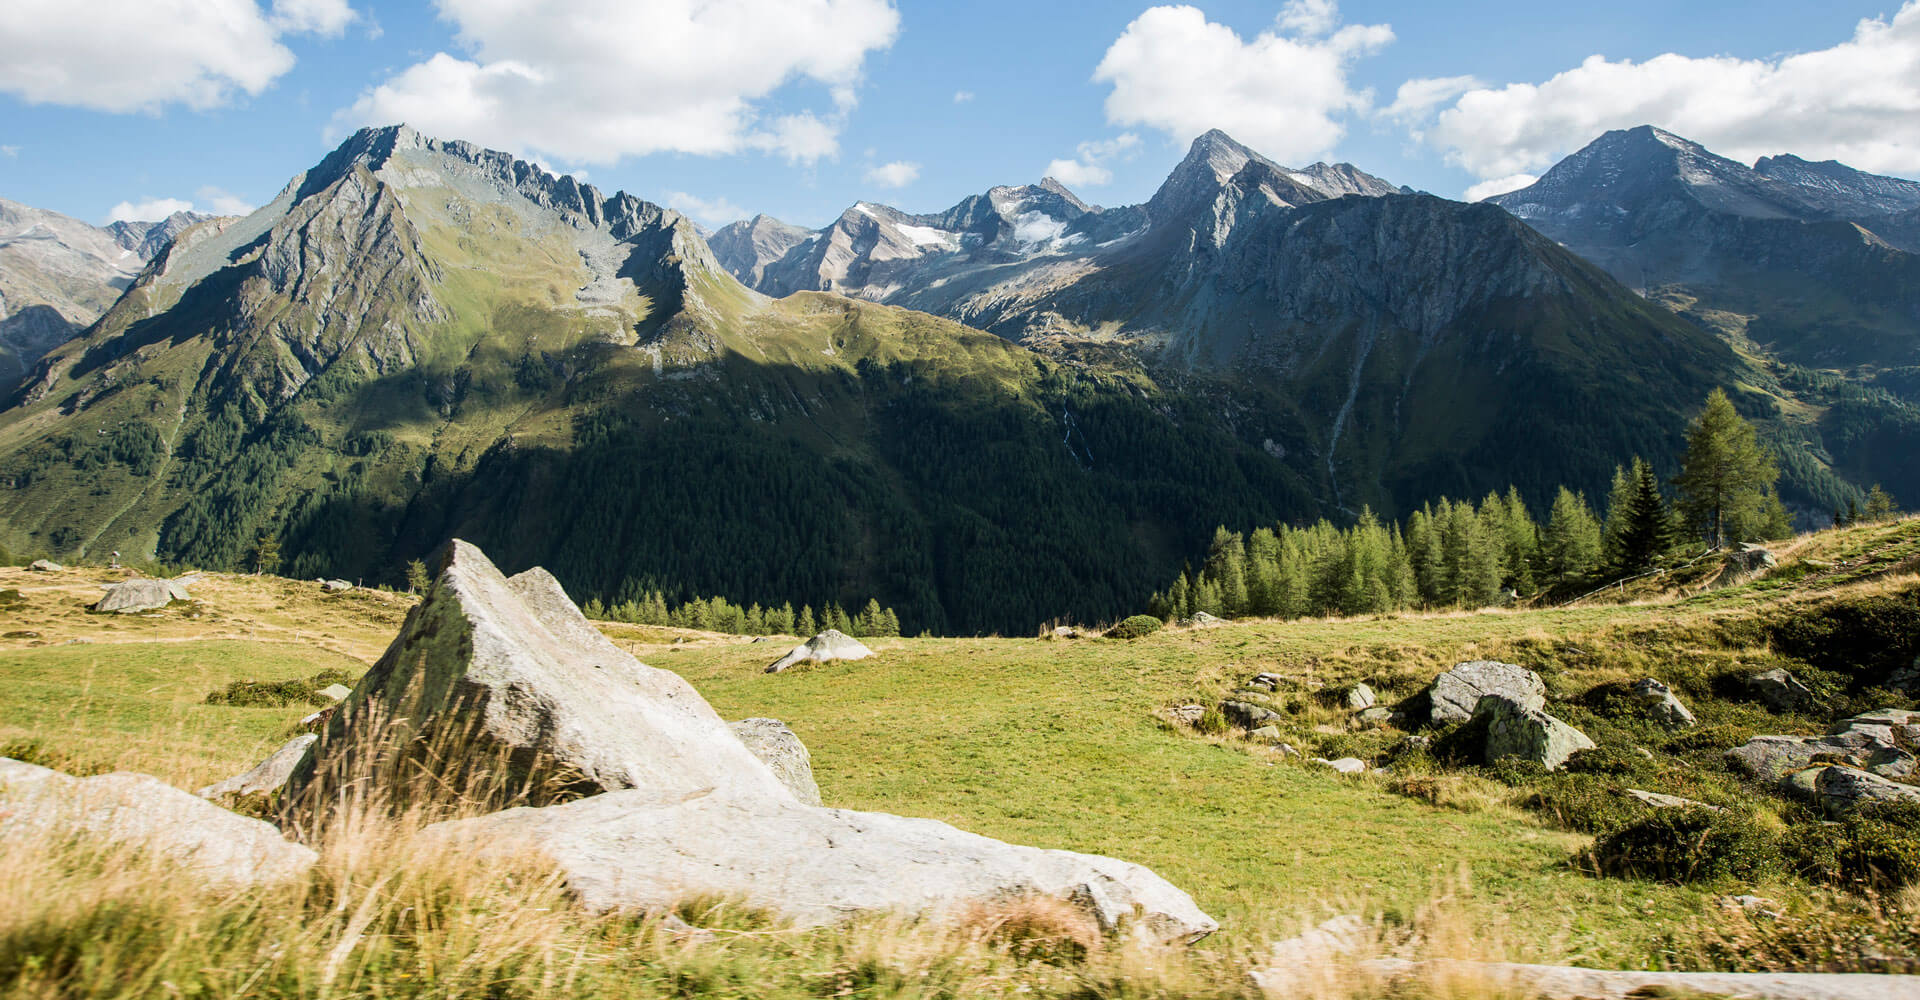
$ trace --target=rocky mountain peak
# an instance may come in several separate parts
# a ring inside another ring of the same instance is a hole
[[[1292,179],[1332,197],[1351,195],[1375,197],[1412,193],[1410,189],[1396,185],[1363,171],[1349,163],[1335,163],[1317,162],[1307,167],[1291,172]]]
[[[1756,174],[1792,187],[1809,203],[1832,216],[1854,218],[1898,213],[1920,208],[1920,183],[1905,179],[1872,174],[1833,160],[1813,162],[1791,154],[1759,158],[1753,169]]]

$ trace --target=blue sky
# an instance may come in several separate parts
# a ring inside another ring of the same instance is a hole
[[[1533,3],[1207,2],[1184,8],[1143,3],[925,3],[906,0],[716,0],[696,13],[688,0],[444,0],[432,6],[360,0],[8,0],[0,27],[0,196],[95,222],[174,200],[217,211],[263,202],[359,123],[403,116],[432,134],[484,142],[687,211],[708,225],[757,211],[817,227],[862,198],[932,212],[995,184],[1036,181],[1052,164],[1086,200],[1115,205],[1144,201],[1202,128],[1215,124],[1285,163],[1341,158],[1395,181],[1453,198],[1517,185],[1608,127],[1659,123],[1741,160],[1784,150],[1920,178],[1920,10],[1891,3],[1661,3],[1627,0],[1579,8]]]

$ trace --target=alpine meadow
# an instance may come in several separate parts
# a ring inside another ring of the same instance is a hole
[[[1920,995],[1920,515],[1920,130],[1920,2],[1842,13],[1752,4],[1734,16],[1630,2],[1599,12],[1307,1],[1081,10],[889,0],[447,0],[415,10],[351,0],[87,1],[0,9],[0,545],[0,1000],[132,998],[1388,998],[1891,1000]]]

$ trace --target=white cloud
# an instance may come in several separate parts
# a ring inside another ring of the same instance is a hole
[[[347,26],[357,20],[359,14],[344,0],[274,0],[271,20],[274,25],[284,31],[312,33],[327,37],[337,37],[344,33]]]
[[[1044,172],[1044,176],[1049,176],[1069,187],[1079,187],[1100,186],[1111,182],[1113,176],[1111,170],[1100,166],[1069,159],[1055,159],[1049,163]]]
[[[1372,92],[1351,87],[1347,76],[1351,63],[1393,41],[1389,25],[1339,26],[1334,3],[1291,2],[1282,10],[1272,29],[1245,41],[1229,27],[1207,21],[1203,12],[1191,6],[1151,7],[1132,22],[1107,51],[1092,78],[1112,86],[1104,106],[1110,123],[1156,128],[1182,143],[1211,128],[1220,128],[1262,152],[1283,160],[1306,160],[1326,153],[1344,136],[1346,115],[1365,112],[1372,104]]]
[[[663,151],[716,155],[756,148],[804,163],[835,155],[868,52],[888,47],[898,33],[899,15],[890,0],[437,0],[439,15],[452,24],[465,56],[440,52],[373,87],[335,117],[336,128],[404,121],[432,135],[462,138],[519,153],[596,164]],[[761,105],[772,93],[799,81],[825,86],[831,108],[772,114]]]
[[[17,145],[0,145],[0,154],[8,158],[17,158],[22,148]]]
[[[1131,160],[1138,151],[1140,140],[1135,133],[1125,133],[1112,139],[1084,141],[1077,145],[1075,159],[1054,159],[1048,165],[1043,173],[1070,187],[1100,186],[1111,182],[1113,175],[1111,170],[1101,165],[1105,161],[1117,158]]]
[[[1833,158],[1871,171],[1920,174],[1920,3],[1908,2],[1890,19],[1859,20],[1850,39],[1828,48],[1775,58],[1691,57],[1669,53],[1638,63],[1596,55],[1540,84],[1521,83],[1469,90],[1415,133],[1444,151],[1449,160],[1484,178],[1540,170],[1610,129],[1653,124],[1701,142],[1721,154],[1749,162],[1763,155],[1790,151],[1814,159]]]
[[[244,199],[216,186],[208,185],[198,189],[195,194],[195,200],[188,208],[195,211],[194,206],[198,206],[197,210],[215,215],[226,216],[238,216],[250,214],[257,207]]]
[[[902,188],[917,180],[921,167],[918,163],[906,161],[894,161],[868,169],[863,176],[866,182],[889,188]]]
[[[1406,81],[1398,88],[1394,102],[1379,112],[1381,116],[1407,124],[1415,124],[1429,117],[1437,107],[1471,90],[1485,86],[1478,78],[1471,76],[1456,76],[1443,78],[1419,78]]]
[[[294,55],[280,42],[283,35],[299,33],[337,34],[356,15],[344,0],[281,0],[268,16],[254,0],[97,0],[82,4],[69,0],[9,0],[0,6],[0,82],[0,90],[32,104],[58,104],[111,112],[155,111],[174,103],[198,110],[227,105],[242,95],[258,95],[294,65]]]
[[[1538,180],[1538,176],[1522,173],[1486,180],[1469,186],[1464,193],[1464,200],[1470,202],[1478,202],[1494,196],[1522,189],[1529,186]]]
[[[976,95],[972,91],[964,90],[959,90],[954,93],[952,100],[954,104],[961,104],[968,103],[974,100]]]
[[[686,192],[668,192],[667,206],[710,228],[717,228],[728,223],[744,218],[748,215],[746,211],[723,196],[715,199],[705,199]]]
[[[121,201],[109,211],[108,222],[127,221],[160,221],[177,212],[193,211],[193,202],[172,198],[149,198],[137,202]]]

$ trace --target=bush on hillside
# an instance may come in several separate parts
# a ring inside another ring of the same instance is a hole
[[[1910,662],[1920,647],[1920,588],[1893,595],[1878,595],[1835,601],[1805,610],[1773,625],[1768,629],[1774,648],[1784,654],[1858,682],[1881,677]]]
[[[1107,638],[1123,639],[1130,640],[1144,637],[1160,630],[1164,624],[1161,620],[1150,615],[1136,615],[1125,619],[1106,633]]]
[[[265,682],[246,680],[232,682],[220,691],[210,692],[205,699],[205,704],[238,707],[284,707],[298,702],[318,707],[325,707],[334,703],[319,693],[321,689],[336,684],[352,686],[354,679],[349,673],[335,669],[327,669],[308,678]]]
[[[1760,826],[1751,815],[1728,810],[1718,812],[1703,808],[1657,809],[1650,815],[1601,835],[1587,854],[1593,868],[1601,874],[1679,884],[1716,881],[1724,879],[1750,881],[1779,873],[1783,859],[1774,837]]]
[[[1811,823],[1797,827],[1786,837],[1782,848],[1793,868],[1807,880],[1883,892],[1895,892],[1909,885],[1920,884],[1920,802],[1867,804],[1834,825]]]
[[[1587,775],[1632,776],[1643,774],[1653,770],[1653,762],[1629,749],[1613,746],[1604,745],[1574,752],[1566,761],[1565,768],[1569,773]]]
[[[1539,814],[1560,828],[1585,833],[1602,833],[1623,827],[1643,817],[1649,808],[1624,794],[1619,786],[1595,776],[1582,774],[1551,774],[1539,779],[1518,801],[1520,807]]]
[[[1663,752],[1674,755],[1700,751],[1723,751],[1743,744],[1752,739],[1755,733],[1751,727],[1736,725],[1718,725],[1701,727],[1679,735],[1665,742],[1660,748]]]

